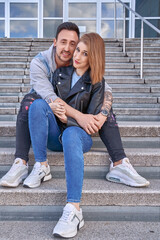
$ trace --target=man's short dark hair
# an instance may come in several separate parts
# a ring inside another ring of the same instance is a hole
[[[80,34],[78,26],[74,23],[72,22],[65,22],[61,24],[60,24],[57,29],[56,34],[56,40],[58,38],[58,34],[63,30],[67,30],[74,31],[77,33],[78,37],[78,39]]]

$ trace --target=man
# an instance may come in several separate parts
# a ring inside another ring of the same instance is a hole
[[[55,94],[51,83],[52,75],[57,68],[70,65],[74,51],[78,42],[79,36],[79,28],[73,23],[65,22],[58,27],[56,37],[54,40],[54,44],[47,50],[38,54],[32,61],[30,67],[30,75],[32,91],[24,97],[17,117],[16,130],[16,147],[15,160],[10,170],[4,175],[0,181],[0,186],[16,187],[25,179],[23,185],[28,187],[39,186],[42,181],[46,181],[51,179],[50,168],[47,161],[34,166],[34,167],[30,175],[28,177],[28,155],[31,143],[28,125],[28,110],[33,101],[38,98],[43,98],[49,104],[53,111],[62,109],[62,115],[58,113],[54,114],[63,122],[64,111],[67,116],[75,119],[78,123],[89,135],[99,131],[100,136],[108,151],[112,161],[110,167],[110,171],[106,176],[107,180],[136,187],[141,187],[148,186],[149,182],[137,173],[130,163],[124,152],[118,127],[116,120],[111,108],[112,102],[112,95],[110,87],[106,84],[105,89],[105,97],[101,112],[96,116],[89,114],[84,114],[73,109],[59,98]]]

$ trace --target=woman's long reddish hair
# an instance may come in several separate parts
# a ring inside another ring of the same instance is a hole
[[[88,51],[88,55],[90,70],[90,75],[92,82],[92,84],[95,84],[102,81],[105,69],[105,47],[103,39],[101,38],[99,34],[95,33],[87,33],[89,34],[85,34],[80,38],[80,42],[82,42],[87,45]]]

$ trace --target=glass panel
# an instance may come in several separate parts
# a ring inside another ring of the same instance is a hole
[[[114,3],[102,3],[102,18],[114,18]],[[116,8],[116,12],[117,18],[123,18],[123,6],[121,4],[117,3]],[[126,8],[126,17],[130,16],[129,15],[129,12]],[[129,6],[129,4],[127,3],[125,4]]]
[[[43,24],[43,28],[44,38],[53,38],[57,35],[56,34],[57,27],[64,21],[60,20],[44,20]]]
[[[114,36],[114,21],[113,20],[107,21],[103,20],[105,21],[102,21],[101,26],[101,36],[104,38],[113,38]]]
[[[5,32],[4,34],[4,27],[5,29],[4,25],[4,21],[0,21],[0,37],[6,37],[4,36]]]
[[[81,35],[85,33],[94,32],[96,32],[96,21],[92,21],[90,20],[86,21],[82,20],[78,20],[80,21],[74,21],[75,24],[79,27],[81,34]]]
[[[136,0],[136,12],[138,12],[141,16],[146,17],[156,17],[160,16],[160,0]]]
[[[70,3],[69,6],[69,17],[76,18],[96,18],[96,3]]]
[[[10,20],[10,28],[11,28],[10,32],[10,36],[13,37],[19,38],[23,37],[21,38],[30,37],[37,37],[37,21],[25,20],[19,20],[21,21],[16,20],[12,20],[11,22]]]
[[[150,27],[144,23],[144,36],[145,38],[149,38],[160,37],[160,35]],[[141,22],[140,20],[136,20],[135,23],[135,37],[139,38],[141,35]],[[156,27],[159,29],[160,29],[160,19],[154,20],[156,19],[152,20],[150,20],[146,19]]]
[[[37,17],[38,15],[38,4],[36,3],[10,3],[10,15],[11,19],[13,17],[28,17],[26,18],[33,17]]]
[[[114,16],[114,4],[112,3],[102,3],[102,18],[113,18]]]
[[[5,14],[4,5],[5,7],[4,3],[0,3],[0,17],[5,17]]]
[[[103,22],[102,20],[101,28],[102,26],[101,31],[101,36],[104,38],[113,38],[114,36],[114,21],[112,20],[104,20]],[[123,21],[119,20],[117,22],[117,38],[122,38],[123,36]],[[127,19],[126,24],[126,37],[130,36],[129,35],[129,22]]]
[[[63,0],[45,0],[43,1],[44,17],[63,17]]]

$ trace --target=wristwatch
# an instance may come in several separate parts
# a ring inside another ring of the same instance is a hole
[[[100,113],[106,117],[108,116],[109,112],[108,111],[104,109],[103,111],[102,109]]]

